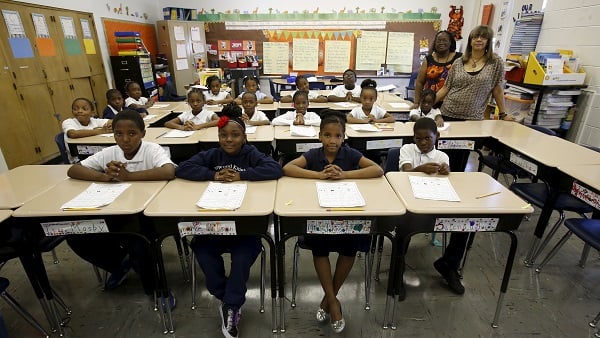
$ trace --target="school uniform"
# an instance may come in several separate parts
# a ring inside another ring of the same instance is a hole
[[[133,104],[143,105],[147,104],[149,100],[145,97],[141,97],[137,100],[134,99],[128,96],[125,100],[124,107],[128,107]],[[130,108],[141,114],[144,113],[148,114],[148,112],[146,108],[140,107],[138,108]]]
[[[269,120],[265,113],[261,111],[257,110],[256,109],[254,113],[252,116],[249,121],[257,122],[262,121],[269,121]]]
[[[402,164],[410,163],[414,168],[426,163],[444,163],[449,165],[449,156],[442,151],[434,149],[428,153],[424,154],[420,152],[416,144],[407,144],[401,147],[400,153],[399,164],[400,171],[402,171]],[[451,236],[442,258],[451,268],[458,269],[463,256],[468,239],[468,233],[453,232]]]
[[[111,273],[117,272],[123,268],[123,263],[128,255],[130,264],[139,275],[146,294],[152,294],[155,286],[155,278],[150,249],[145,240],[138,236],[121,234],[90,234],[86,235],[68,236],[67,243],[75,253],[85,260]],[[142,141],[140,148],[133,158],[129,160],[125,158],[123,151],[118,145],[109,147],[81,161],[80,165],[95,170],[103,172],[110,161],[118,161],[126,163],[126,169],[131,172],[153,169],[168,164],[173,164],[165,150],[158,144]]]
[[[91,118],[89,123],[85,126],[80,123],[76,118],[70,118],[62,121],[62,127],[64,134],[64,140],[68,156],[70,163],[74,163],[79,160],[76,156],[72,156],[69,149],[67,140],[68,138],[67,134],[69,130],[92,130],[98,128],[102,128],[110,119],[103,119]]]
[[[430,113],[425,114],[421,111],[420,107],[416,109],[412,109],[409,113],[409,121],[412,116],[425,117],[427,117],[435,120],[435,118],[439,115],[441,115],[441,111],[437,108],[433,108],[428,112]]]
[[[274,118],[271,123],[273,125],[285,125],[285,126],[289,125],[295,121],[296,117],[296,110],[292,111],[289,111],[282,115],[280,115]],[[307,111],[304,115],[304,119],[305,125],[319,126],[321,122],[320,116],[316,113]]]
[[[312,250],[313,256],[320,257],[328,257],[330,252],[338,252],[340,255],[354,257],[359,249],[364,249],[368,248],[370,240],[370,235],[305,235],[305,242]],[[303,154],[306,160],[306,165],[305,169],[313,171],[323,171],[325,167],[330,164],[335,164],[345,171],[360,169],[359,164],[360,160],[363,156],[360,152],[346,145],[342,145],[339,150],[334,161],[330,163],[326,158],[323,147],[315,148],[308,151]]]
[[[257,100],[261,100],[267,97],[267,95],[259,90],[257,90],[254,94],[256,95],[257,99]],[[241,100],[242,96],[247,92],[243,91],[242,93],[238,95],[238,99],[239,97]]]
[[[360,97],[361,89],[362,91],[361,87],[355,84],[355,85],[354,89],[350,90],[346,89],[344,85],[339,85],[334,88],[330,93],[330,95],[335,96],[341,97],[345,97],[348,92],[352,92],[352,96],[357,98]]]
[[[192,122],[196,125],[207,123],[211,121],[212,121],[212,117],[216,115],[214,111],[209,111],[206,109],[204,107],[202,111],[195,115],[193,114],[191,110],[190,111],[186,111],[182,113],[178,116],[179,121],[183,124],[188,121]]]
[[[103,110],[102,117],[104,119],[112,119],[121,111],[118,111],[115,109],[110,105],[109,105]]]
[[[226,99],[226,98],[229,94],[228,92],[224,91],[218,91],[220,92],[216,95],[213,94],[212,91],[208,90],[206,91],[204,91],[205,100],[207,101],[211,100],[220,101]]]
[[[388,112],[384,109],[378,106],[373,105],[371,112],[369,114],[373,115],[376,119],[380,119],[384,118],[387,113]],[[367,119],[368,115],[364,112],[362,107],[355,107],[349,114],[349,115],[357,119]]]
[[[204,273],[208,291],[226,305],[233,308],[238,309],[245,303],[246,285],[250,273],[250,269],[261,250],[260,236],[196,236],[192,242],[192,247],[196,255],[198,262]],[[229,155],[221,148],[214,148],[198,153],[178,166],[175,173],[177,177],[195,181],[212,181],[216,172],[228,167],[239,172],[241,180],[257,181],[279,179],[282,175],[281,165],[272,158],[260,152],[252,145],[244,144],[239,153],[233,156]],[[231,255],[231,266],[228,278],[226,275],[222,255],[228,251]]]

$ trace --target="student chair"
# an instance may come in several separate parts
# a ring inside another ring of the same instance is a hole
[[[325,86],[324,82],[309,82],[309,90],[325,90]]]
[[[415,89],[415,85],[416,79],[418,75],[418,72],[412,72],[410,77],[408,86],[406,87],[405,88],[405,99],[409,101],[414,102],[414,95],[413,97],[409,96],[409,91],[414,91]]]
[[[595,332],[594,337],[598,337],[600,338],[600,329],[596,328],[597,327],[597,325],[600,320],[600,313],[598,313],[594,319],[589,323],[589,326],[596,329],[596,334]]]
[[[33,316],[24,308],[8,293],[7,289],[10,283],[8,279],[0,277],[0,296],[24,319],[34,328],[38,331],[45,337],[49,337],[49,334]]]
[[[65,164],[70,164],[68,156],[66,149],[66,145],[64,139],[64,132],[60,132],[62,133],[57,134],[54,139],[57,146],[59,150],[62,161]]]
[[[299,250],[300,248],[308,250],[312,249],[305,241],[305,236],[299,236],[294,247],[292,281],[292,292],[291,307],[296,308],[297,280],[298,274]],[[369,241],[369,245],[363,247],[359,247],[359,253],[361,252],[365,253],[365,310],[368,311],[371,309],[370,302],[371,276],[371,268],[373,264],[371,250],[371,243],[375,241]]]
[[[271,96],[273,97],[274,101],[280,101],[281,97],[280,92],[277,92],[275,84],[272,79],[269,79],[269,81]]]
[[[266,255],[265,249],[263,245],[261,245],[261,274],[260,301],[260,305],[259,312],[264,314],[265,310],[264,302],[265,298],[265,281],[266,259],[265,255]],[[195,255],[194,250],[190,250],[190,261],[189,261],[191,272],[191,288],[192,302],[191,309],[194,310],[196,309],[196,266]],[[272,310],[275,311],[275,309]]]

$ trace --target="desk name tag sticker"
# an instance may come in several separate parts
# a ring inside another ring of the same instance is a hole
[[[102,146],[84,145],[77,145],[77,153],[83,155],[92,155],[99,152],[105,148],[106,148],[106,146]]]
[[[600,194],[597,193],[576,182],[574,182],[571,190],[571,194],[584,202],[598,210],[600,210]]]
[[[338,234],[367,234],[371,233],[371,220],[307,220],[306,230],[307,234],[329,234],[333,235]]]
[[[237,235],[236,230],[235,221],[195,221],[193,222],[179,222],[178,226],[180,234],[182,237],[190,235]]]
[[[106,233],[110,232],[104,219],[95,219],[93,220],[65,221],[59,222],[50,222],[40,223],[46,236],[58,236],[76,234]]]
[[[442,140],[438,140],[438,149],[455,149],[474,150],[475,142],[476,141],[470,140],[458,140],[448,139],[444,139]]]
[[[515,153],[511,152],[509,157],[509,161],[514,164],[533,175],[537,175],[538,167],[536,164],[526,159]]]
[[[496,231],[497,226],[500,218],[437,218],[435,222],[434,231],[446,231],[469,232],[492,231]]]
[[[366,150],[385,149],[391,148],[394,147],[401,147],[404,140],[400,139],[384,139],[382,140],[371,140],[366,142]]]
[[[296,146],[296,152],[305,152],[311,149],[321,147],[322,143],[297,143]]]

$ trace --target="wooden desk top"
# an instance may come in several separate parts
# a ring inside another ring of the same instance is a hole
[[[327,211],[327,209],[319,206],[316,187],[316,182],[320,182],[324,183],[337,181],[328,181],[311,179],[283,177],[278,180],[274,211],[277,215],[285,217],[301,217],[312,216],[316,217],[365,216],[394,216],[403,215],[406,210],[404,206],[397,197],[384,177],[365,179],[348,180],[356,183],[366,203],[363,211]]]
[[[6,173],[0,174],[0,209],[12,209],[17,208],[41,193],[49,189],[57,183],[67,178],[66,174],[71,165],[27,165],[12,169]]]
[[[527,214],[533,212],[533,208],[509,190],[487,174],[479,172],[454,172],[447,176],[458,195],[461,201],[457,202],[427,200],[415,198],[408,177],[413,176],[430,176],[424,173],[390,172],[385,175],[392,187],[408,211],[418,214],[480,214],[484,216],[492,213],[499,214]],[[502,192],[498,194],[478,199],[476,197],[494,192]],[[431,176],[435,177],[445,177],[443,176]]]
[[[377,132],[373,132],[357,131],[351,128],[350,125],[346,125],[346,134],[348,138],[367,138],[390,137],[405,137],[413,135],[412,124],[409,127],[406,123],[398,122],[393,123],[394,130],[382,130]],[[393,125],[389,123],[385,125]]]
[[[166,101],[163,101],[159,102],[155,102],[155,104],[151,107],[147,109],[150,114],[155,114],[152,112],[161,110],[172,111],[182,111],[188,108],[190,108],[189,107],[186,101],[170,102]]]
[[[489,137],[491,134],[491,125],[489,122],[493,123],[497,121],[452,121],[450,122],[445,122],[450,124],[448,129],[440,132],[440,138],[478,138]],[[414,122],[407,122],[408,125],[410,125],[410,129],[412,132],[414,126]]]
[[[195,131],[193,135],[183,138],[166,138],[161,135],[173,129],[162,127],[151,127],[146,129],[146,134],[143,140],[148,142],[157,143],[163,145],[188,144],[193,144],[198,143],[202,133],[206,132],[206,129]],[[70,144],[87,144],[104,145],[108,146],[117,144],[114,137],[107,137],[99,135],[73,139],[69,138],[67,142]]]
[[[308,111],[312,111],[314,109],[326,109],[330,108],[330,103],[328,102],[310,102],[309,105]],[[281,102],[278,103],[280,109],[285,110],[295,110],[295,109],[292,102],[287,103]]]
[[[600,165],[596,164],[597,165],[569,165],[559,166],[559,170],[564,173],[575,179],[584,183],[595,189],[600,191]]]
[[[312,92],[317,92],[318,95],[327,97],[331,92],[331,90],[309,90]],[[281,97],[288,96],[292,96],[293,92],[294,94],[296,90],[284,90],[279,92]]]
[[[201,198],[204,191],[208,186],[210,182],[206,181],[191,181],[180,179],[175,179],[167,184],[167,185],[152,201],[144,211],[145,215],[153,217],[179,217],[228,216],[234,217],[243,216],[263,216],[271,214],[273,210],[277,181],[273,180],[269,181],[261,181],[253,182],[247,181],[233,182],[247,184],[247,190],[240,208],[233,211],[199,211],[196,202]]]
[[[13,214],[14,217],[32,217],[61,216],[65,217],[72,216],[107,215],[131,215],[142,211],[167,183],[167,181],[144,181],[126,182],[132,185],[127,189],[111,204],[100,208],[100,210],[80,211],[64,211],[60,208],[64,203],[72,199],[90,186],[94,182],[71,179],[68,179],[61,182],[47,191],[34,198],[26,203]]]
[[[256,132],[252,134],[247,134],[247,138],[249,142],[270,142],[274,140],[274,130],[273,126],[269,125],[262,125],[257,127]],[[218,128],[207,128],[202,130],[202,132],[200,135],[200,142],[218,142]]]
[[[9,218],[12,214],[12,210],[0,210],[0,223],[3,222]]]
[[[291,136],[290,127],[288,126],[273,126],[274,128],[274,136],[275,140],[318,140],[318,136],[320,129],[318,126],[312,126],[317,134],[313,137],[309,137]]]
[[[153,116],[151,118],[147,119],[145,117],[144,122],[146,126],[147,126],[159,120],[172,113],[172,111],[168,110],[149,110],[149,115],[147,116]]]
[[[257,110],[262,111],[276,111],[279,107],[279,102],[272,102],[274,103],[267,104],[263,103],[259,103],[256,108]],[[223,108],[223,105],[219,104],[220,105],[207,105],[205,106],[208,111],[219,112],[221,112]],[[241,105],[240,104],[240,109],[241,107],[243,112],[243,109]]]

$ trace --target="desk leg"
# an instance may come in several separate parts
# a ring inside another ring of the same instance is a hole
[[[533,265],[532,257],[535,257],[540,243],[541,238],[542,238],[548,223],[551,215],[553,211],[553,204],[554,206],[559,195],[558,189],[553,189],[542,209],[534,232],[534,236],[532,239],[532,243],[528,253],[524,261],[524,264],[529,267]]]
[[[154,259],[156,260],[158,268],[158,285],[157,289],[160,294],[160,305],[158,311],[160,311],[164,329],[163,334],[174,333],[174,327],[173,323],[171,310],[169,302],[169,296],[168,287],[162,254],[161,245],[162,239],[158,239],[153,242],[154,249],[153,251],[155,256]]]
[[[387,295],[382,328],[385,329],[390,328],[394,331],[397,327],[395,321],[396,297],[399,287],[398,283],[402,283],[404,267],[404,254],[398,249],[405,247],[404,240],[398,237],[394,238],[391,238],[392,244],[392,250],[388,280]],[[390,311],[389,306],[392,306],[391,317],[389,316]]]
[[[503,277],[499,296],[495,313],[494,318],[492,323],[492,327],[497,328],[500,314],[503,303],[504,297],[506,293],[515,256],[517,247],[517,238],[514,232],[510,231],[506,233],[510,236],[511,244]]]
[[[276,263],[277,265],[276,254],[276,248],[275,244],[273,240],[269,235],[264,234],[260,236],[267,241],[269,245],[270,263],[270,274],[271,289],[272,311],[272,333],[277,333],[277,326],[276,313],[277,309],[276,300],[277,292],[276,290],[277,286]]]
[[[60,329],[56,328],[59,326],[50,308],[49,304],[45,296],[35,272],[35,263],[33,259],[32,253],[28,253],[20,256],[19,258],[29,280],[36,295],[48,322],[50,326],[50,332],[56,332]]]

